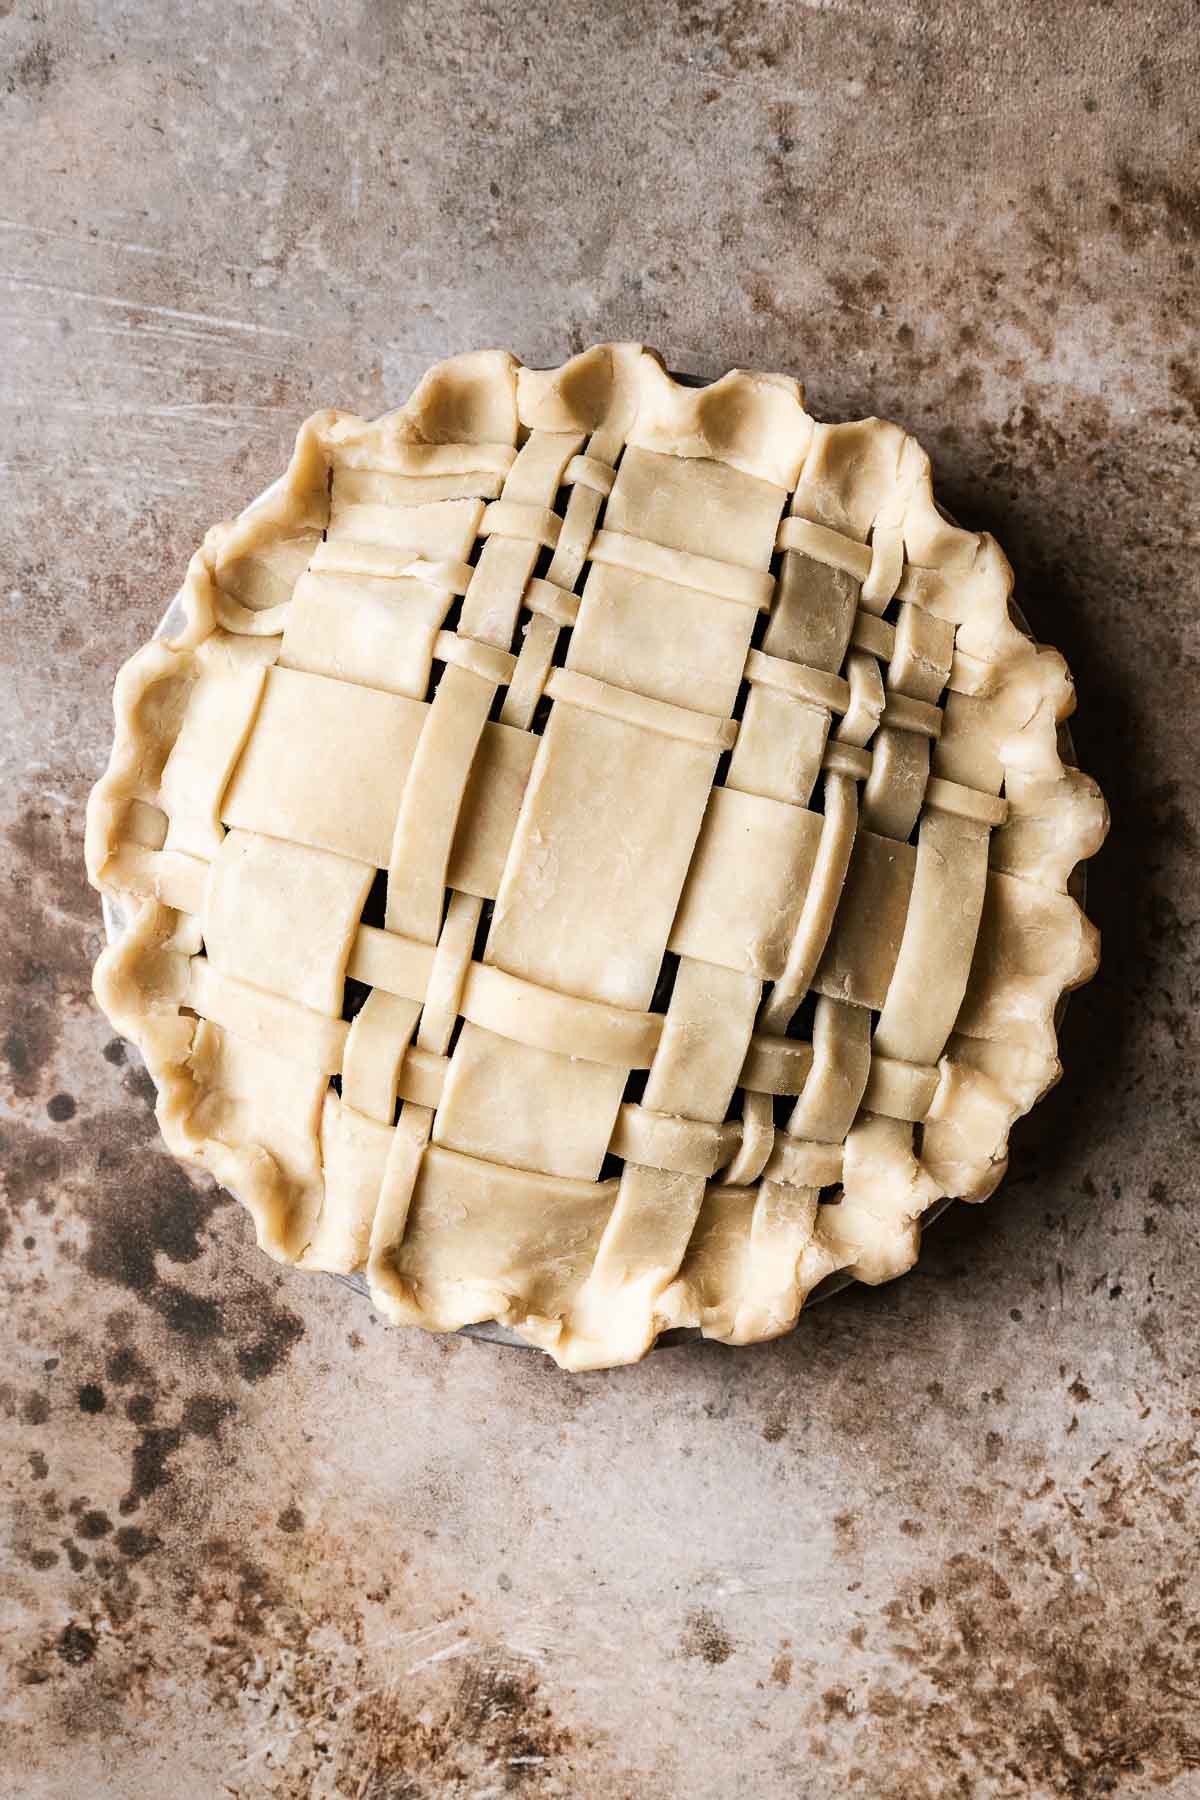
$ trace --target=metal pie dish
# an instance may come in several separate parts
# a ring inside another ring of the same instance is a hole
[[[462,1326],[456,1334],[485,1342],[532,1351],[540,1348],[511,1329],[494,1320]],[[803,1303],[805,1310],[857,1284],[857,1278],[844,1269],[828,1276],[812,1290]],[[108,893],[101,894],[101,908],[106,941],[111,947],[120,941],[127,923],[119,903]],[[185,622],[181,592],[173,598],[152,636],[157,639],[169,638],[181,629]],[[681,1327],[662,1331],[652,1348],[666,1348],[704,1339],[700,1327]],[[1075,866],[1067,890],[1082,908],[1085,904],[1087,884],[1085,861]],[[1079,767],[1074,742],[1067,725],[1059,723],[1059,752],[1065,765]],[[331,1278],[367,1300],[371,1296],[363,1274],[331,1273]],[[953,1196],[943,1196],[921,1217],[923,1232],[957,1203]],[[282,477],[273,482],[242,511],[247,513],[270,500],[282,484]],[[672,379],[688,387],[701,388],[710,384],[705,378],[670,370]],[[1034,636],[1024,613],[1010,600],[1010,617],[1027,638]],[[1056,1024],[1060,1029],[1070,996],[1064,992],[1056,1011]],[[956,525],[960,522],[944,508],[939,507],[947,521]],[[237,1199],[235,1190],[227,1189]]]

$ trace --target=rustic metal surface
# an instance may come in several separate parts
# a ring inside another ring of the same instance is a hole
[[[32,1799],[169,1794],[423,1800],[428,1796],[933,1797],[1200,1794],[1197,1493],[1195,753],[1197,336],[1194,9],[1179,3],[754,4],[499,6],[59,4],[0,5],[0,241],[3,259],[3,995],[4,1349],[1,1788]],[[387,1333],[334,1283],[281,1272],[255,1253],[238,1209],[160,1154],[145,1086],[87,994],[100,923],[81,871],[82,800],[106,753],[113,666],[146,637],[203,529],[281,468],[296,421],[318,402],[380,410],[437,355],[490,339],[536,361],[603,335],[643,335],[683,368],[737,362],[802,371],[816,412],[895,416],[928,442],[953,510],[1003,537],[1029,613],[1072,660],[1082,697],[1076,742],[1113,801],[1117,832],[1090,885],[1107,961],[1067,1021],[1068,1080],[1018,1135],[1009,1183],[987,1208],[954,1209],[908,1280],[842,1296],[773,1347],[666,1351],[635,1370],[584,1378],[474,1342]]]

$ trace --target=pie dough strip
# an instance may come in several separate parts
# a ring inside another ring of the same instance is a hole
[[[378,988],[372,991],[349,1027],[341,1067],[343,1099],[358,1112],[391,1126],[395,1116],[399,1078],[421,1010],[420,1002],[398,997]]]
[[[751,683],[760,683],[832,712],[847,713],[851,703],[851,691],[849,683],[841,677],[751,649],[746,660],[744,679]]]
[[[925,1065],[901,1061],[875,1053],[872,1058],[866,1087],[862,1100],[863,1110],[895,1119],[916,1122],[924,1120],[932,1105],[940,1080],[939,1065]]]
[[[493,502],[486,507],[477,534],[484,539],[493,536],[524,541],[543,547],[553,549],[557,544],[562,522],[561,517],[550,508],[506,499]]]
[[[923,818],[918,839],[916,868],[909,910],[896,968],[874,1036],[879,1053],[906,1062],[931,1064],[941,1055],[962,1003],[972,965],[987,881],[989,834],[987,825],[933,810]]]
[[[939,739],[944,719],[940,708],[935,704],[948,678],[953,652],[954,628],[908,604],[903,604],[896,629],[894,649],[888,673],[888,696],[880,732],[874,746],[873,768],[863,793],[863,823],[869,830],[907,841],[921,813],[929,778],[930,741]]]
[[[571,1367],[588,1367],[600,1360],[631,1360],[645,1353],[660,1326],[656,1314],[684,1259],[706,1193],[704,1176],[683,1174],[628,1160],[590,1272],[578,1293],[556,1354]],[[644,1091],[643,1110],[678,1114],[686,1105],[691,1118],[717,1125],[724,1120],[748,1046],[762,984],[756,977],[683,957],[678,968],[658,1050]]]
[[[512,465],[518,452],[509,443],[461,442],[430,443],[409,442],[379,429],[387,421],[366,421],[344,414],[322,434],[338,470],[369,472],[425,479],[487,472],[505,476]]]
[[[581,485],[591,489],[603,498],[611,494],[616,472],[612,466],[591,455],[575,455],[568,464],[563,476],[563,485]]]
[[[335,477],[342,502],[391,504],[397,506],[412,506],[465,499],[496,500],[502,489],[506,471],[481,469],[413,475],[372,468],[353,469],[338,459],[335,463]]]
[[[738,1082],[742,1088],[771,1095],[799,1095],[803,1089],[813,1062],[813,1045],[800,1040],[778,1037],[755,1031]]]
[[[433,944],[416,942],[391,932],[367,925],[360,925],[347,966],[347,976],[373,988],[381,988],[396,996],[423,1002],[427,990],[436,952]]]
[[[449,1058],[424,1051],[414,1046],[407,1052],[400,1069],[396,1093],[400,1099],[434,1110],[440,1102],[449,1064]]]
[[[942,715],[939,708],[894,692],[887,698],[882,717],[882,724],[892,729],[920,734],[931,739],[936,739],[940,734],[942,723]]]
[[[422,1309],[409,1283],[398,1272],[395,1258],[406,1232],[411,1203],[424,1155],[429,1145],[434,1115],[429,1107],[410,1103],[402,1106],[389,1153],[373,1221],[367,1261],[367,1280],[373,1303],[395,1323],[423,1323]]]
[[[810,1072],[787,1124],[787,1134],[796,1139],[841,1144],[860,1107],[871,1064],[871,1014],[868,1009],[822,996],[817,999],[813,1035],[813,1060]]]
[[[637,1012],[557,992],[511,975],[494,965],[475,962],[466,974],[460,1005],[461,1015],[472,1023],[510,1041],[615,1068],[637,1069],[650,1068],[663,1033],[663,1014]]]
[[[781,521],[776,538],[776,549],[780,551],[794,550],[851,575],[861,583],[866,580],[871,570],[872,556],[869,547],[845,537],[840,533],[802,517],[788,516]]]
[[[235,666],[222,657],[207,662],[191,692],[187,709],[161,774],[158,802],[169,818],[165,848],[209,859],[217,853],[225,833],[220,818],[221,803],[258,713],[268,671],[266,662]]]
[[[643,1105],[658,1113],[681,1115],[719,1125],[725,1118],[746,1060],[761,983],[756,976],[683,955],[679,962],[666,1014],[646,1015],[659,1022],[660,1034],[643,1095]]]
[[[628,1161],[676,1173],[711,1177],[734,1153],[741,1139],[743,1127],[736,1121],[718,1124],[661,1114],[639,1105],[622,1104],[610,1144],[610,1152]]]
[[[738,723],[671,704],[565,668],[555,668],[544,689],[550,697],[653,732],[718,751],[729,750],[737,739]]]
[[[424,723],[406,778],[395,825],[388,875],[385,928],[430,943],[436,939],[441,918],[450,856],[471,767],[491,706],[497,683],[464,667],[446,664]]]
[[[858,610],[853,624],[851,642],[854,647],[865,651],[884,661],[889,661],[895,650],[895,627],[865,610]]]
[[[842,1142],[801,1141],[787,1133],[778,1133],[769,1159],[763,1171],[764,1180],[770,1183],[817,1190],[838,1184],[842,1179],[844,1155]]]
[[[331,1090],[325,1094],[320,1125],[320,1145],[324,1179],[324,1201],[308,1244],[298,1262],[302,1268],[347,1274],[357,1271],[366,1260],[381,1188],[394,1135],[389,1121],[387,1125],[354,1110]]]
[[[472,962],[466,972],[458,1007],[462,1017],[500,1037],[535,1048],[625,1069],[650,1068],[664,1027],[663,1014],[642,1013],[557,992],[512,975],[493,965]],[[434,948],[374,927],[360,926],[347,971],[352,978],[406,999],[424,1003],[430,984],[436,953]]]
[[[764,1032],[781,1036],[811,984],[832,926],[846,876],[858,823],[857,790],[853,776],[830,770],[825,782],[825,811],[813,871],[783,972],[764,1001],[758,1027]]]
[[[520,450],[507,477],[501,498],[488,507],[478,527],[484,543],[463,600],[459,631],[505,651],[511,648],[523,594],[543,547],[554,548],[561,535],[564,520],[552,509],[565,469],[584,441],[581,432],[554,433],[534,430]]]
[[[577,620],[580,602],[579,596],[549,579],[531,578],[523,596],[523,604],[532,612],[560,626],[573,627]]]
[[[740,1279],[731,1286],[718,1327],[712,1334],[733,1345],[757,1342],[780,1335],[794,1327],[805,1293],[837,1265],[832,1258],[816,1261],[814,1229],[818,1216],[819,1187],[798,1185],[774,1179],[769,1173],[759,1183],[751,1216]],[[798,1167],[793,1160],[785,1165],[792,1171]]]
[[[601,528],[591,543],[590,560],[664,580],[764,611],[770,610],[774,582],[771,573],[750,569],[691,552],[668,548],[623,532]]]
[[[449,630],[439,630],[434,641],[433,651],[434,659],[466,669],[488,682],[495,688],[505,684],[511,679],[517,659],[510,653],[459,635]]]
[[[330,517],[325,544],[315,548],[309,567],[340,568],[345,572],[388,573],[388,567],[380,566],[385,555],[393,572],[416,559],[460,561],[469,555],[486,509],[482,500],[468,499],[408,507],[340,502],[336,470],[331,491]],[[364,559],[377,566],[356,567]]]
[[[209,868],[204,914],[204,942],[213,968],[335,1018],[342,1013],[346,969],[375,871],[370,865],[325,851],[235,828],[228,831]]]
[[[748,1091],[743,1096],[743,1111],[740,1142],[735,1155],[719,1177],[721,1181],[732,1186],[748,1186],[759,1178],[770,1158],[775,1138],[772,1097],[764,1093]]]
[[[569,622],[537,610],[531,610],[531,616],[525,627],[521,647],[500,713],[500,722],[522,730],[529,730],[552,667],[561,623]],[[525,604],[530,606],[527,589]],[[537,585],[531,580],[529,587]]]
[[[461,996],[467,975],[483,903],[477,896],[454,891],[450,898],[429,977],[417,1039],[418,1048],[436,1054],[445,1055],[459,1013]]]
[[[469,562],[450,557],[410,556],[404,552],[373,544],[344,540],[318,544],[309,565],[309,572],[394,580],[413,579],[451,595],[464,594],[474,574],[474,568]]]
[[[926,787],[924,802],[926,809],[952,814],[991,827],[1003,827],[1009,819],[1010,809],[1008,800],[937,776],[931,776]]]
[[[205,956],[194,956],[190,962],[186,1004],[204,1019],[268,1050],[331,1076],[341,1071],[350,1027],[344,1020],[324,1015],[298,1003],[218,972]]]
[[[154,899],[179,912],[203,916],[209,868],[208,863],[180,852],[151,850],[134,843],[125,843],[108,857],[101,870],[105,887],[120,893],[129,893]]]

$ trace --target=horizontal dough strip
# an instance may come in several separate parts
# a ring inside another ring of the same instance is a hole
[[[589,455],[575,455],[567,465],[563,478],[563,485],[582,485],[605,497],[611,492],[616,478],[616,471],[611,465]]]
[[[865,1110],[899,1120],[918,1122],[925,1118],[932,1104],[940,1077],[939,1066],[907,1062],[878,1054],[873,1054],[862,1103]]]
[[[495,536],[531,542],[553,549],[557,544],[563,521],[552,509],[518,501],[500,499],[486,506],[477,534],[483,538]]]
[[[841,714],[846,712],[850,705],[851,693],[849,683],[839,676],[751,648],[746,659],[744,676],[747,681],[771,687],[816,706]]]
[[[611,1152],[631,1163],[681,1174],[709,1178],[734,1155],[742,1137],[741,1121],[715,1124],[659,1113],[639,1105],[622,1104],[609,1148]]]
[[[660,579],[764,611],[770,610],[775,581],[769,571],[752,570],[695,553],[666,548],[647,540],[613,530],[601,529],[596,533],[589,550],[590,560]]]
[[[517,658],[510,653],[452,631],[440,630],[435,637],[433,652],[434,659],[464,668],[497,686],[506,684],[511,680]]]
[[[647,697],[639,693],[563,668],[555,668],[546,684],[545,693],[556,700],[583,708],[665,736],[705,746],[717,751],[729,750],[736,741],[738,728],[736,722]]]
[[[309,565],[311,571],[366,576],[388,579],[415,579],[451,594],[464,594],[474,573],[471,563],[455,558],[429,558],[386,546],[344,539],[317,544]]]
[[[763,1171],[764,1179],[794,1187],[821,1188],[839,1183],[842,1179],[844,1154],[842,1145],[809,1141],[789,1137],[784,1131],[775,1135],[772,1151]]]
[[[561,626],[574,626],[577,620],[580,602],[579,596],[547,579],[533,577],[529,581],[522,597],[522,603],[528,610],[550,619]]]
[[[467,971],[460,1003],[461,1016],[498,1036],[536,1048],[614,1067],[649,1068],[661,1034],[664,1015],[638,1012],[555,992],[486,964],[473,962]],[[352,978],[413,1000],[424,1001],[433,965],[435,948],[365,925],[358,932],[347,969]]]
[[[803,518],[788,516],[781,521],[776,538],[776,548],[780,551],[797,551],[850,575],[862,583],[871,571],[872,555],[870,547],[829,528]]]
[[[859,610],[854,621],[851,638],[852,646],[874,655],[885,661],[890,661],[894,653],[895,643],[895,627],[865,610]]]
[[[350,1025],[343,1019],[332,1019],[296,1002],[272,994],[217,971],[204,956],[191,958],[187,1004],[201,1017],[242,1039],[306,1068],[337,1076],[342,1070]],[[397,1097],[431,1107],[438,1105],[449,1059],[411,1046],[405,1052],[399,1073]]]
[[[952,814],[991,826],[1000,827],[1008,821],[1009,805],[1005,799],[941,777],[931,776],[926,787],[924,801],[926,808]]]
[[[496,443],[451,443],[441,444],[405,443],[389,438],[369,425],[355,437],[335,426],[325,434],[336,470],[368,471],[412,477],[458,476],[486,472],[504,475],[511,468],[517,453],[511,445]]]
[[[940,736],[944,715],[939,707],[893,690],[889,690],[881,719],[882,726],[916,733],[935,740]]]
[[[103,868],[104,885],[110,889],[156,899],[165,905],[183,913],[203,915],[209,866],[207,862],[180,852],[153,850],[138,844],[123,844],[110,858]]]
[[[368,504],[410,507],[464,499],[492,500],[498,497],[503,487],[505,477],[502,471],[477,470],[416,475],[373,469],[335,468],[336,497],[343,504]]]

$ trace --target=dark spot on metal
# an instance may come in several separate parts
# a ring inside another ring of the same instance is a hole
[[[76,1535],[85,1540],[96,1540],[108,1535],[112,1529],[112,1522],[105,1513],[96,1509],[88,1509],[81,1514],[76,1524]]]
[[[76,1102],[70,1094],[64,1092],[60,1092],[51,1097],[47,1104],[46,1111],[51,1120],[56,1123],[64,1123],[70,1121],[76,1114]]]
[[[89,1383],[81,1386],[78,1391],[78,1404],[81,1411],[87,1414],[95,1415],[103,1412],[107,1404],[107,1398],[104,1389],[97,1384]]]
[[[39,1449],[28,1452],[28,1461],[30,1466],[31,1478],[36,1481],[44,1480],[48,1474],[48,1462],[46,1457]]]
[[[63,1661],[72,1666],[79,1666],[92,1660],[96,1653],[97,1639],[92,1631],[76,1623],[70,1623],[60,1633],[55,1644],[55,1652]]]
[[[34,1571],[45,1572],[58,1565],[59,1557],[57,1552],[49,1549],[34,1549],[29,1553],[28,1560]]]
[[[198,1294],[177,1284],[161,1282],[155,1294],[154,1304],[169,1329],[181,1335],[195,1339],[212,1339],[220,1336],[223,1326],[223,1312],[220,1302],[208,1296]]]
[[[130,1397],[126,1404],[125,1410],[127,1418],[134,1424],[145,1425],[149,1423],[154,1415],[155,1403],[153,1397],[148,1394],[140,1393]]]
[[[119,1039],[112,1039],[103,1047],[102,1054],[105,1060],[114,1066],[120,1067],[126,1062],[126,1045]]]
[[[688,1614],[680,1640],[680,1647],[685,1657],[701,1660],[711,1666],[720,1666],[730,1658],[735,1648],[734,1641],[712,1612],[705,1608],[696,1608]]]
[[[1136,170],[1123,163],[1116,172],[1119,203],[1109,206],[1109,221],[1127,251],[1140,250],[1153,236],[1162,235],[1173,245],[1193,244],[1200,238],[1200,189],[1181,186],[1168,176]]]
[[[51,1410],[49,1401],[46,1396],[32,1391],[24,1401],[23,1414],[26,1422],[32,1426],[40,1426],[48,1421]]]
[[[129,1561],[140,1561],[158,1547],[160,1540],[136,1526],[123,1526],[118,1529],[114,1538],[114,1542],[121,1555]]]
[[[199,1394],[189,1398],[185,1404],[181,1425],[185,1434],[210,1439],[217,1438],[222,1423],[236,1412],[236,1405],[225,1397],[209,1394]]]
[[[301,1531],[304,1527],[305,1522],[302,1512],[293,1502],[283,1509],[279,1515],[277,1522],[279,1529],[284,1532],[290,1534]]]
[[[123,1345],[106,1356],[105,1370],[108,1380],[115,1386],[124,1386],[136,1380],[145,1380],[149,1374],[146,1364],[136,1350],[127,1345]]]
[[[854,1719],[857,1709],[853,1693],[846,1687],[834,1687],[825,1691],[821,1696],[824,1721],[828,1722],[838,1717]]]
[[[56,62],[53,46],[47,39],[39,38],[31,46],[11,67],[5,85],[10,96],[22,93],[38,98],[49,86],[53,78]]]
[[[288,1309],[279,1306],[269,1321],[267,1331],[251,1344],[239,1350],[237,1354],[237,1365],[242,1378],[248,1382],[255,1383],[271,1375],[286,1359],[294,1346],[304,1334],[304,1327],[299,1317]]]

